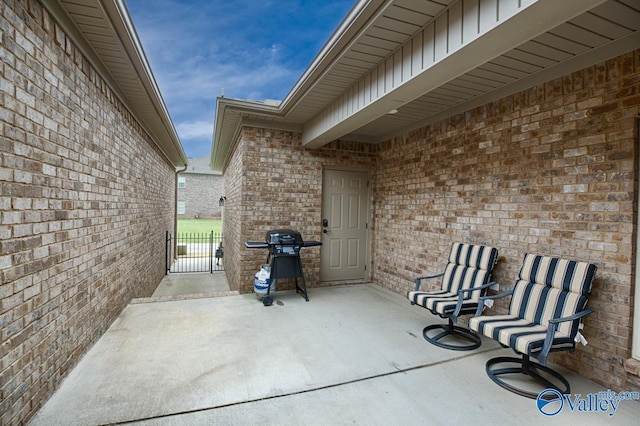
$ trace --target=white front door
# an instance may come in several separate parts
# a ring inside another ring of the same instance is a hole
[[[366,276],[367,248],[369,205],[368,173],[338,170],[325,170],[323,172],[322,239],[320,281],[364,280]]]

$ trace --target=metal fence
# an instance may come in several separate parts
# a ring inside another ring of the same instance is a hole
[[[180,233],[173,236],[168,232],[166,234],[166,271],[171,273],[192,272],[211,272],[224,270],[222,259],[223,255],[222,238],[222,234],[213,231],[206,233]]]

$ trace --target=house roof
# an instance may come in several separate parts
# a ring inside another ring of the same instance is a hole
[[[125,4],[123,0],[40,0],[43,4],[96,70],[150,136],[171,163],[176,167],[183,167],[187,165],[187,159],[136,32]]]
[[[458,113],[633,50],[640,47],[640,6],[636,0],[524,0],[517,2],[466,0],[359,0],[285,98],[278,105],[218,97],[217,103],[211,165],[215,170],[224,170],[242,125],[254,125],[302,132],[303,147],[316,148],[337,139],[376,143]]]
[[[221,175],[220,171],[214,171],[209,167],[210,159],[210,155],[199,157],[188,157],[188,165],[186,169],[180,172],[182,174],[190,174],[213,175]]]

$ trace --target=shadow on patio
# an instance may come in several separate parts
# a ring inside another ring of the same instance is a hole
[[[289,424],[312,425],[343,424],[536,424],[547,421],[562,424],[634,424],[640,416],[640,403],[623,400],[613,418],[602,412],[572,412],[566,405],[556,417],[546,417],[537,410],[536,401],[515,395],[497,386],[486,376],[484,365],[488,358],[512,352],[485,339],[480,349],[470,352],[452,352],[428,344],[421,335],[423,326],[438,319],[421,308],[412,307],[406,298],[375,285],[369,284],[339,287],[310,288],[308,303],[293,291],[277,292],[273,306],[265,307],[251,294],[150,303],[130,304],[62,384],[60,388],[33,419],[31,425],[79,425],[117,423],[162,424]],[[605,389],[563,369],[572,385],[572,393],[585,396]]]

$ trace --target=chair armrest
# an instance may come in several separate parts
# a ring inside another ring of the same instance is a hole
[[[553,324],[557,324],[568,321],[572,321],[583,317],[594,312],[594,310],[592,309],[586,309],[584,310],[579,312],[573,315],[566,317],[553,319],[549,320],[549,323]]]
[[[543,365],[546,365],[547,358],[551,348],[553,341],[554,336],[560,323],[570,321],[574,321],[594,312],[594,309],[586,309],[570,316],[561,318],[557,318],[549,320],[549,323],[543,346],[539,356],[537,357],[539,362]]]
[[[486,289],[498,283],[494,281],[482,285],[477,287],[466,289],[460,289],[458,292],[458,298],[456,307],[453,313],[450,318],[455,323],[459,314],[461,310],[463,301],[464,299],[463,295],[466,293],[472,293],[472,292]]]
[[[479,303],[476,312],[475,316],[480,316],[482,313],[483,308],[485,299],[486,300],[490,300],[499,299],[508,296],[512,295],[514,290],[515,289],[511,288],[502,293],[494,295],[484,296],[480,297]],[[489,284],[493,284],[495,283],[491,283]]]
[[[497,282],[493,281],[477,287],[466,289],[460,289],[458,293],[458,295],[460,295],[464,293],[470,293],[476,291],[485,289],[497,284]]]
[[[425,279],[429,279],[436,278],[444,276],[444,273],[445,272],[434,275],[426,276],[421,276],[416,278],[416,282],[415,286],[414,291],[418,291],[420,286],[421,281]]]

